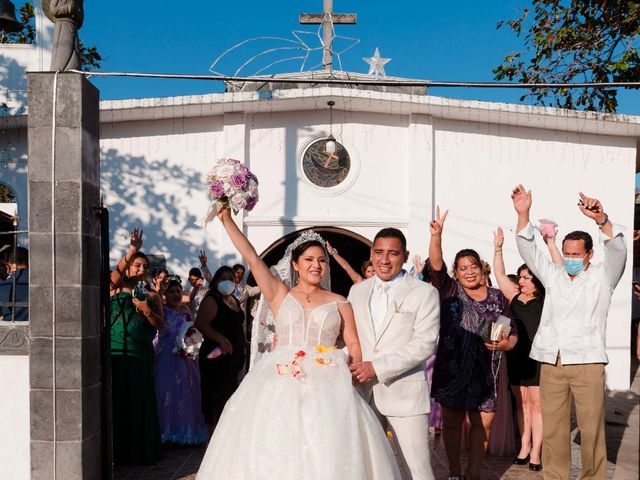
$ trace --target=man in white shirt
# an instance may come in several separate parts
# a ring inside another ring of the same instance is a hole
[[[406,273],[402,268],[408,257],[405,236],[396,228],[385,228],[376,235],[371,252],[371,259],[376,275],[353,286],[348,296],[353,308],[359,339],[361,344],[363,361],[349,366],[355,381],[361,383],[363,396],[373,408],[381,422],[392,429],[398,446],[400,464],[405,473],[402,478],[413,480],[433,480],[428,441],[428,420],[427,415],[430,410],[429,392],[425,371],[425,361],[434,353],[439,326],[440,301],[436,289]]]
[[[540,385],[543,426],[543,445],[544,479],[568,479],[571,464],[570,449],[570,422],[571,398],[575,400],[577,421],[581,434],[582,480],[606,479],[606,451],[604,429],[604,383],[605,365],[608,361],[605,349],[606,320],[612,294],[623,273],[626,261],[627,250],[620,227],[611,223],[599,200],[580,194],[579,210],[587,217],[596,222],[604,242],[605,260],[596,266],[589,263],[593,255],[593,241],[588,233],[580,231],[570,232],[562,243],[563,266],[554,264],[536,246],[529,214],[532,202],[531,192],[519,185],[511,193],[518,220],[516,241],[518,249],[528,268],[545,285],[546,293],[539,327],[532,346],[530,357],[542,363]]]

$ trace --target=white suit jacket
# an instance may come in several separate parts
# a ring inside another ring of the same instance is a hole
[[[375,279],[371,278],[353,286],[349,294],[349,300],[354,310],[356,326],[362,350],[363,361],[371,361],[378,379],[363,384],[363,396],[368,403],[374,395],[376,407],[383,416],[410,416],[424,414],[430,412],[429,388],[426,380],[425,361],[434,353],[439,329],[440,305],[439,295],[434,287],[405,273],[394,296],[390,301],[387,311],[378,335],[374,335],[370,306],[370,299]]]

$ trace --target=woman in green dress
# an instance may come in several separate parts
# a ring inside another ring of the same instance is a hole
[[[113,423],[113,462],[118,465],[153,464],[161,458],[161,438],[157,410],[153,377],[154,354],[153,341],[157,329],[163,326],[162,304],[157,293],[136,288],[137,283],[146,280],[149,266],[147,257],[140,251],[143,231],[136,228],[131,235],[129,249],[110,276],[111,314],[111,356]]]

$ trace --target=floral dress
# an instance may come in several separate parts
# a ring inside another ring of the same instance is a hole
[[[432,271],[432,285],[439,290],[441,302],[441,324],[433,376],[431,395],[444,407],[458,410],[492,412],[496,412],[500,365],[504,352],[488,350],[483,343],[490,338],[491,327],[501,315],[511,318],[511,335],[517,335],[517,327],[511,315],[506,298],[498,289],[488,288],[487,297],[482,301],[473,300],[459,284],[450,277],[444,265],[441,271]]]
[[[155,364],[154,371],[156,396],[162,443],[169,442],[183,445],[207,443],[208,437],[208,430],[201,409],[200,386],[200,375],[197,359],[190,359],[173,350],[176,344],[176,337],[183,323],[190,320],[190,313],[180,312],[164,307],[164,327],[160,329],[154,342],[155,352]]]

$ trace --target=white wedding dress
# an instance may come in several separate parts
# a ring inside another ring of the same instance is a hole
[[[200,480],[371,480],[386,480],[401,479],[390,444],[374,413],[353,387],[345,355],[341,350],[332,349],[340,332],[341,321],[336,302],[319,305],[313,309],[304,309],[292,295],[288,294],[283,300],[275,322],[277,343],[273,351],[264,355],[253,367],[228,402],[212,437],[196,478]]]

